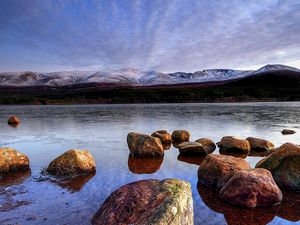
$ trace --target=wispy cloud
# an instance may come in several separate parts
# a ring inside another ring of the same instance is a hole
[[[115,69],[133,67],[146,70],[175,71],[191,71],[207,68],[248,68],[269,63],[284,63],[299,67],[300,53],[300,2],[292,0],[253,0],[249,1],[205,0],[200,1],[182,0],[163,1],[159,0],[140,1],[112,0],[69,1],[63,0],[2,0],[0,10],[0,71],[32,70],[49,71],[67,69]]]

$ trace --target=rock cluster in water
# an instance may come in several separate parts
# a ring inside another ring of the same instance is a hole
[[[198,176],[199,181],[205,185],[218,191],[219,197],[232,204],[250,208],[260,206],[268,206],[278,204],[282,201],[282,193],[280,188],[296,191],[299,191],[300,182],[300,147],[289,143],[287,143],[276,149],[272,142],[262,139],[254,137],[250,137],[243,139],[232,136],[224,136],[218,144],[220,155],[212,154],[216,148],[216,144],[212,140],[205,138],[198,139],[194,142],[190,141],[190,132],[183,130],[175,130],[171,136],[172,144],[181,152],[177,159],[199,165]],[[136,146],[137,152],[145,152],[145,143],[148,139],[143,135],[135,133],[137,137],[128,141],[128,146]],[[244,160],[248,155],[255,156],[268,156],[263,159],[256,165],[256,169],[251,168],[248,162]],[[157,131],[151,135],[157,136],[162,143],[163,138],[158,135],[160,132],[167,136],[170,142],[168,131]],[[148,144],[149,148],[146,148],[150,151],[157,151],[157,148],[153,148],[151,144]],[[147,152],[147,157],[155,154]],[[132,154],[132,150],[130,149],[132,157],[138,154]],[[145,141],[140,146],[140,140]],[[140,157],[146,154],[139,154]]]
[[[291,198],[290,195],[282,192],[287,190],[296,192],[300,192],[300,147],[291,143],[286,143],[278,148],[274,148],[274,144],[266,140],[253,137],[243,139],[231,136],[225,136],[216,144],[209,138],[200,138],[195,141],[190,141],[190,132],[185,130],[176,130],[171,134],[164,130],[157,130],[150,135],[132,132],[127,135],[127,142],[130,153],[128,160],[128,166],[131,172],[139,174],[154,173],[159,169],[163,161],[164,152],[172,142],[179,152],[178,160],[199,165],[198,174],[198,182],[206,187],[217,191],[218,197],[234,205],[250,208],[261,206],[271,206]],[[193,202],[190,184],[185,181],[174,179],[164,180],[143,180],[125,185],[113,192],[101,206],[92,219],[92,224],[174,224],[193,225]],[[70,149],[49,163],[46,170],[49,174],[57,176],[69,176],[73,177],[84,176],[95,172],[96,164],[91,153],[85,150]],[[22,153],[10,148],[0,148],[0,179],[7,175],[19,171],[30,171],[30,165],[28,157]],[[253,168],[243,159],[249,155],[254,156],[266,156],[256,164],[256,168]],[[8,121],[9,124],[17,124],[21,121],[16,116],[11,116]],[[212,154],[215,150],[218,145],[220,154]],[[283,134],[291,134],[294,132],[284,130]]]

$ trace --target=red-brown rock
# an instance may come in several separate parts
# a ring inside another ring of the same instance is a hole
[[[107,198],[93,218],[91,222],[94,225],[118,225],[122,224],[155,225],[162,225],[166,224],[179,225],[193,225],[193,203],[191,189],[189,183],[181,180],[172,179],[160,180],[143,180],[125,185],[116,190]]]
[[[217,144],[221,151],[234,152],[238,152],[249,153],[250,149],[250,145],[248,141],[243,139],[238,138],[233,136],[226,136],[222,138],[220,142],[217,143]]]
[[[20,119],[17,117],[13,115],[9,117],[7,123],[10,125],[18,125],[20,123]]]
[[[250,143],[251,150],[256,151],[267,151],[274,148],[274,144],[272,142],[262,139],[252,137],[249,137],[245,139]]]
[[[236,172],[243,170],[248,170],[252,168],[250,166],[245,160],[231,156],[220,155],[210,154],[209,153],[201,164],[198,171],[198,177],[199,181],[210,187],[220,190]]]
[[[161,143],[164,145],[170,144],[172,141],[171,135],[165,130],[158,130],[151,134],[151,136],[155,137],[160,139]]]
[[[239,171],[234,174],[220,191],[219,195],[223,200],[227,201],[232,204],[246,207],[251,208],[259,206],[268,206],[280,203],[282,199],[282,195],[281,191],[275,183],[271,174],[268,170],[264,169],[252,169],[254,170],[243,171]]]
[[[29,170],[29,158],[24,154],[14,149],[10,148],[0,148],[0,177],[2,174],[6,174],[12,172],[20,171]]]
[[[149,135],[132,132],[129,132],[127,136],[127,143],[131,154],[135,157],[163,157],[164,155],[164,149],[161,142],[159,138],[153,137]]]
[[[175,130],[174,132],[173,130],[172,136],[171,134],[172,140],[175,143],[188,142],[190,138],[190,132],[185,130]]]
[[[203,145],[204,149],[206,150],[207,154],[211,154],[216,149],[216,145],[211,139],[205,138],[200,138],[195,141],[196,142],[197,142]]]
[[[290,143],[285,143],[265,158],[261,160],[256,164],[256,168],[265,168],[271,172],[274,179],[278,186],[284,190],[286,189],[294,191],[300,191],[300,146]]]
[[[182,154],[194,154],[203,155],[207,155],[207,153],[203,145],[198,142],[183,142],[178,145],[179,152]]]
[[[52,161],[50,163],[47,169],[47,172],[54,175],[63,176],[71,176],[85,174],[94,173],[96,169],[96,164],[90,152],[86,150],[71,149],[67,151]]]

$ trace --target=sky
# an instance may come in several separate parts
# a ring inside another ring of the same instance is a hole
[[[0,71],[32,71],[47,72],[67,70],[114,70],[128,68],[166,72],[184,71],[189,72],[205,69],[219,68],[242,69],[256,69],[267,64],[283,64],[300,68],[300,0],[165,0],[26,0],[0,0]]]

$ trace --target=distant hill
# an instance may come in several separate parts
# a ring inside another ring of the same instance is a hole
[[[143,72],[132,69],[120,70],[112,72],[101,72],[97,71],[89,72],[76,71],[51,73],[35,73],[31,72],[15,73],[4,73],[0,74],[0,104],[55,104],[78,103],[137,103],[160,102],[204,102],[227,101],[283,101],[300,100],[300,70],[295,68],[282,65],[267,65],[255,71],[244,71],[223,69],[205,70],[192,73],[177,72],[177,73]]]

